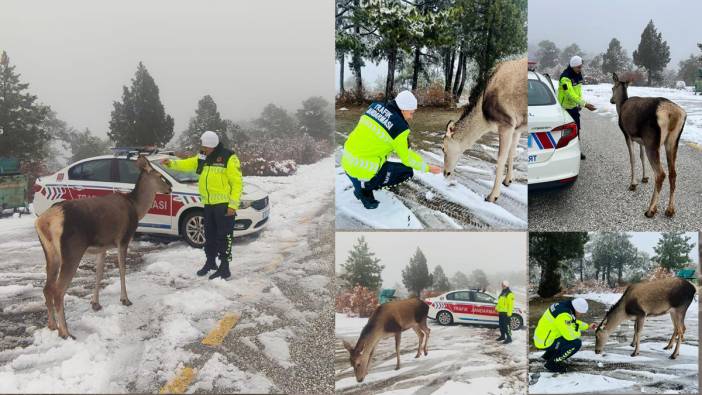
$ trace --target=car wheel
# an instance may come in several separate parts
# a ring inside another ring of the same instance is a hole
[[[523,326],[523,319],[520,315],[513,314],[510,318],[510,326],[512,330],[518,330],[522,328]]]
[[[203,248],[205,243],[204,228],[204,221],[203,212],[199,210],[188,212],[181,223],[180,235],[191,246],[197,248]]]
[[[437,322],[441,325],[451,325],[453,322],[453,318],[451,313],[447,311],[442,311],[437,314]]]

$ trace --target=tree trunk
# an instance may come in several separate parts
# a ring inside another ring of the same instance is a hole
[[[584,281],[583,280],[583,257],[580,258],[579,272],[580,278],[580,282]]]
[[[465,54],[462,48],[459,51],[459,57],[454,80],[452,91],[453,96],[455,101],[457,101],[457,94],[462,76],[462,65],[465,60]]]
[[[453,79],[453,75],[455,56],[455,50],[450,49],[448,53],[447,59],[448,61],[447,65],[447,69],[445,85],[444,89],[446,94],[450,94]]]
[[[561,281],[560,274],[558,268],[558,262],[557,261],[553,262],[547,262],[545,266],[542,269],[542,280],[539,286],[538,291],[538,295],[544,298],[548,298],[553,296],[559,292],[561,287],[560,283]]]
[[[345,75],[345,55],[343,52],[339,54],[340,68],[339,76],[340,84],[340,96],[344,96],[346,92],[345,91],[344,81]]]
[[[651,76],[651,70],[649,70],[651,69],[647,70],[647,85],[650,86],[651,86],[652,77]]]
[[[421,54],[420,47],[416,47],[418,48],[415,48],[414,59],[414,64],[412,80],[412,91],[416,92],[416,91],[418,87],[418,80],[421,67]]]
[[[388,63],[386,84],[385,93],[385,100],[390,100],[394,91],[394,81],[397,56],[397,48],[393,48],[388,51],[387,55],[387,59]]]

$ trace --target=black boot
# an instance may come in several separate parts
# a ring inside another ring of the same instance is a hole
[[[502,335],[495,340],[497,341],[501,341],[505,340],[505,336],[503,335]]]
[[[208,260],[205,264],[201,269],[197,271],[197,275],[200,276],[204,276],[211,270],[217,270],[218,268],[216,264],[212,261]]]
[[[582,152],[580,155],[580,159],[583,160],[587,159],[586,158],[586,157]]]
[[[354,195],[357,199],[361,201],[363,205],[366,209],[374,209],[378,207],[379,203],[374,197],[372,190],[364,189],[359,190],[354,189]]]
[[[221,278],[225,280],[229,278],[231,275],[229,268],[229,262],[227,261],[222,261],[219,267],[216,272],[209,277],[210,281],[217,278]]]
[[[512,341],[511,337],[507,337],[504,341],[503,344],[510,344]]]
[[[556,373],[565,373],[567,370],[565,363],[559,363],[552,360],[551,360],[547,362],[546,361],[545,368],[551,372]]]

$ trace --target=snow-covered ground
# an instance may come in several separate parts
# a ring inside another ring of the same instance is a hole
[[[358,318],[336,313],[336,392],[346,394],[516,394],[524,394],[526,390],[526,329],[513,331],[513,343],[505,345],[495,340],[499,333],[498,327],[490,327],[466,325],[440,326],[432,320],[428,322],[431,332],[428,343],[428,355],[414,359],[419,341],[412,330],[403,333],[401,347],[401,368],[394,371],[396,365],[394,338],[388,338],[381,341],[376,348],[368,375],[362,383],[358,383],[349,362],[349,354],[342,344],[342,340],[355,344],[368,318]]]
[[[664,97],[674,102],[682,107],[687,113],[687,119],[681,139],[687,141],[699,144],[702,144],[702,95],[695,95],[694,92],[688,89],[683,90],[679,89],[665,88],[643,87],[633,86],[628,88],[628,93],[629,97],[635,96],[648,97]],[[596,112],[611,117],[613,122],[617,123],[616,105],[609,103],[612,96],[612,84],[608,83],[593,85],[583,85],[583,98],[597,107]]]
[[[632,350],[630,343],[633,337],[633,321],[624,322],[610,337],[603,354],[598,355],[594,353],[595,340],[593,330],[583,334],[583,348],[569,360],[569,371],[564,374],[555,374],[545,371],[541,358],[542,352],[532,352],[529,356],[529,394],[556,393],[586,393],[590,392],[625,393],[698,393],[698,327],[699,307],[696,298],[689,308],[685,321],[686,326],[685,341],[681,346],[678,358],[674,360],[667,358],[672,354],[672,350],[662,350],[672,334],[673,326],[669,315],[647,318],[643,330],[640,342],[640,356],[630,357]],[[591,310],[583,321],[600,323],[607,309],[621,297],[621,293],[589,293],[575,296],[584,297],[590,301]]]
[[[288,177],[256,177],[256,183],[268,190],[272,206],[269,226],[260,236],[234,241],[231,281],[213,280],[197,277],[194,273],[204,261],[204,252],[179,241],[165,244],[152,241],[134,241],[128,259],[127,290],[133,305],[127,308],[119,303],[119,278],[114,267],[114,252],[109,255],[105,284],[100,293],[102,311],[94,312],[90,307],[90,294],[94,281],[94,259],[85,257],[66,298],[66,319],[76,340],[65,340],[46,328],[46,312],[42,290],[45,278],[44,257],[33,227],[34,215],[0,220],[0,329],[4,332],[0,348],[0,393],[17,392],[101,393],[156,392],[185,366],[195,368],[195,375],[187,392],[329,392],[334,389],[330,363],[333,345],[332,330],[331,280],[333,273],[333,209],[331,191],[333,158],[328,158],[312,165],[300,166],[296,175]],[[204,346],[200,342],[228,312],[241,313],[241,319],[220,346]]]
[[[494,180],[497,143],[495,136],[485,135],[477,144],[462,155],[452,178],[447,181],[443,175],[415,172],[415,177],[391,190],[383,190],[375,192],[376,199],[381,203],[377,209],[367,211],[354,196],[352,184],[339,165],[342,149],[337,149],[336,188],[336,207],[337,229],[420,229],[424,228],[449,229],[527,229],[526,142],[526,137],[520,140],[515,167],[515,181],[508,187],[501,186],[501,195],[496,203],[489,203],[484,200],[491,190]],[[429,164],[443,166],[443,155],[440,144],[442,132],[412,132],[422,138],[420,153]]]

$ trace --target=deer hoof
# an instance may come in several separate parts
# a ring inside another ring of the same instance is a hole
[[[628,191],[635,191],[637,186],[636,184],[631,184],[628,189],[630,190]]]
[[[635,357],[639,355],[639,352],[633,352],[631,355],[631,357]]]
[[[399,370],[400,368],[400,366],[398,365],[396,365],[395,370]]]
[[[675,210],[670,208],[667,208],[665,212],[666,217],[673,217],[675,214]]]
[[[648,177],[643,177],[641,180],[642,183],[648,183],[649,179]]]
[[[657,210],[655,209],[651,209],[645,212],[645,216],[648,218],[652,218],[656,213]]]
[[[674,354],[670,356],[669,359],[673,360],[677,358],[677,355]]]
[[[91,306],[93,310],[94,311],[98,311],[102,309],[102,307],[99,303],[93,302],[92,301]]]
[[[672,348],[672,346],[666,346],[662,349],[664,350],[668,350]]]
[[[512,181],[510,180],[505,179],[502,183],[505,187],[509,187],[511,185]]]
[[[60,337],[64,339],[68,339],[70,337],[71,339],[76,340],[75,336],[74,336],[69,333],[68,333],[64,335],[60,335]]]
[[[486,202],[490,202],[494,203],[496,202],[498,197],[495,197],[487,196],[485,199]]]
[[[127,299],[121,299],[121,303],[126,306],[131,306],[132,304],[132,302]]]

